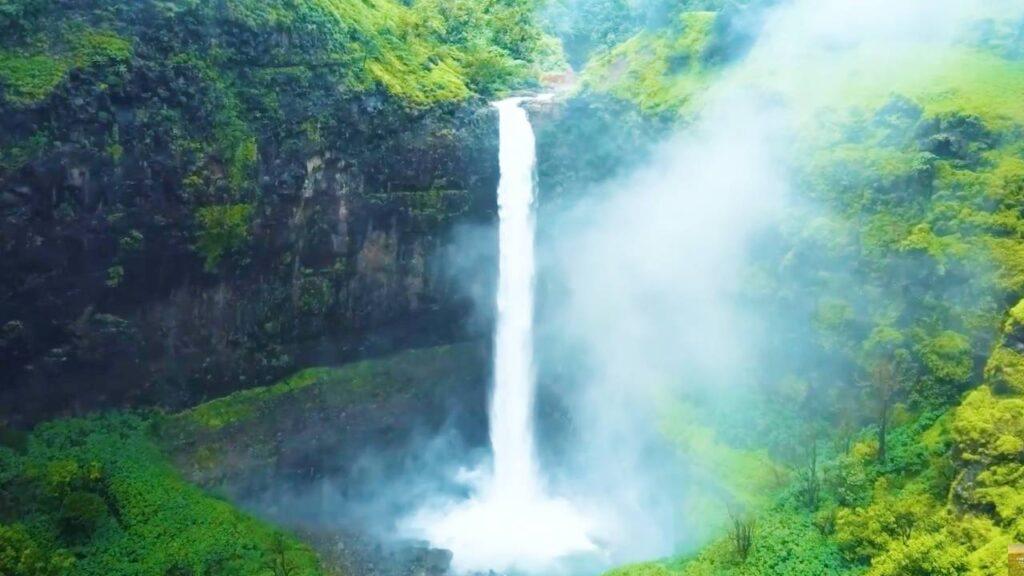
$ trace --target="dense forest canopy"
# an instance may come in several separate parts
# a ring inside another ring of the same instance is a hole
[[[619,435],[607,482],[664,495],[666,522],[650,514],[652,557],[632,543],[611,555],[610,575],[998,576],[1007,573],[1007,547],[1024,538],[1024,6],[1011,0],[980,6],[953,0],[867,3],[712,0],[0,0],[0,575],[444,574],[452,559],[442,551],[387,540],[398,510],[427,497],[426,483],[390,482],[401,475],[431,478],[454,451],[485,446],[498,167],[496,114],[489,100],[556,89],[554,102],[528,106],[537,133],[538,249],[545,255],[537,272],[541,459],[570,480],[600,459],[580,448]],[[712,317],[677,299],[704,297],[683,271],[710,271]],[[764,188],[743,197],[744,174]],[[735,173],[736,186],[715,187],[718,175]],[[403,493],[378,506],[385,491]]]

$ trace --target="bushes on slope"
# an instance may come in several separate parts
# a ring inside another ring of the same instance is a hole
[[[182,481],[149,437],[147,420],[127,413],[45,423],[32,433],[23,452],[0,447],[0,572],[14,576],[40,576],[55,574],[110,576],[134,574],[208,574],[245,576],[282,573],[305,575],[321,574],[318,558],[309,548]]]

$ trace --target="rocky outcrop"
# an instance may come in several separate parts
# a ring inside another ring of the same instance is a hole
[[[150,79],[147,66],[138,65],[115,92],[95,90],[93,78],[69,83],[40,106],[5,110],[2,129],[9,133],[38,129],[54,140],[34,159],[0,174],[0,256],[4,261],[0,297],[0,417],[15,423],[106,406],[148,404],[179,407],[237,389],[266,383],[303,364],[335,362],[417,344],[447,342],[460,337],[469,304],[457,288],[442,249],[456,223],[491,221],[498,174],[496,116],[481,100],[414,110],[381,94],[316,101],[295,95],[293,105],[326,107],[326,122],[313,137],[279,125],[281,133],[255,133],[251,183],[233,183],[232,169],[214,152],[194,156],[178,122],[201,121],[202,111],[192,106],[203,90],[171,79]],[[152,125],[154,100],[174,100],[158,107],[176,117],[172,123]],[[117,134],[116,155],[106,140]],[[204,219],[205,206],[221,210]]]
[[[0,37],[0,369],[0,420],[18,424],[99,407],[154,404],[172,409],[271,381],[301,366],[340,362],[410,346],[449,342],[464,337],[469,300],[458,287],[469,271],[464,262],[453,268],[444,249],[457,226],[493,222],[498,173],[496,112],[486,102],[496,93],[528,82],[537,37],[519,6],[491,6],[453,16],[440,3],[336,1],[234,0],[196,3],[16,0],[0,14],[6,33]],[[452,42],[463,25],[474,29],[473,42]],[[490,263],[477,283],[489,283]]]

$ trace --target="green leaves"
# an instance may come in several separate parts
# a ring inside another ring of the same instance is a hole
[[[134,574],[212,573],[228,576],[264,575],[274,563],[284,563],[293,576],[314,576],[322,573],[316,555],[306,546],[233,508],[229,503],[209,496],[180,478],[148,435],[148,423],[136,415],[112,414],[105,416],[48,423],[39,427],[31,436],[25,456],[13,459],[0,457],[0,494],[11,489],[17,495],[9,510],[23,525],[0,525],[0,574],[15,576],[126,576]],[[78,558],[74,563],[64,548],[73,548]]]
[[[74,565],[74,557],[65,550],[52,550],[34,538],[24,526],[17,524],[8,526],[0,523],[0,574],[7,576],[64,576]]]
[[[961,458],[965,461],[975,461],[988,462],[1019,458],[1024,455],[1024,398],[997,398],[988,386],[983,386],[969,394],[960,407],[956,410],[952,428]]]
[[[17,104],[31,104],[46,98],[63,79],[68,68],[66,63],[58,59],[45,55],[37,55],[25,56],[10,52],[0,52],[0,83],[4,88],[4,94],[7,99]]]
[[[197,249],[205,257],[205,266],[208,271],[213,271],[225,256],[236,252],[246,245],[250,236],[249,230],[253,209],[250,204],[231,204],[225,205],[211,206],[200,208],[197,215],[197,222],[199,226]]]

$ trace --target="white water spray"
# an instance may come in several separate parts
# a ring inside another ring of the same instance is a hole
[[[474,492],[472,499],[418,514],[411,521],[413,531],[429,540],[431,545],[452,551],[454,572],[529,572],[553,569],[560,560],[597,550],[587,534],[592,530],[587,520],[566,500],[547,494],[536,459],[533,420],[535,377],[533,362],[534,264],[534,202],[535,138],[521,97],[497,102],[500,117],[499,252],[499,279],[495,344],[494,385],[489,412],[493,467],[490,473],[467,474],[464,480],[472,484]]]

